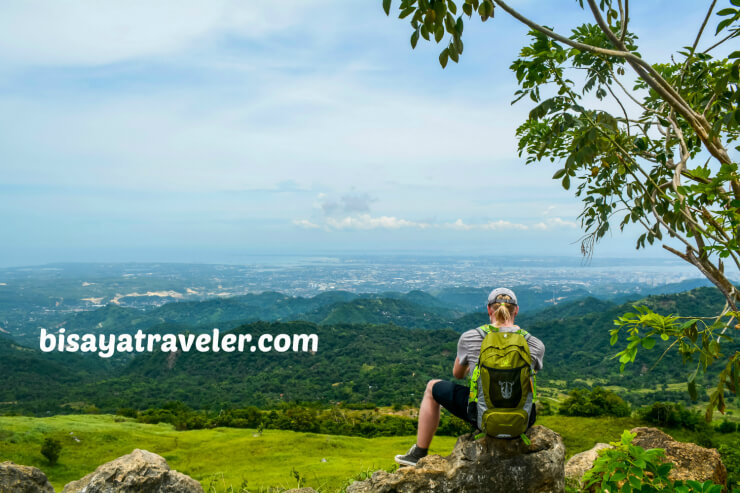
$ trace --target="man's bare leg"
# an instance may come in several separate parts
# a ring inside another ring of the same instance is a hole
[[[432,392],[432,387],[441,380],[432,380],[428,382],[420,407],[418,424],[417,443],[409,449],[407,453],[403,455],[395,455],[395,461],[403,466],[415,466],[420,459],[426,456],[435,432],[439,425],[440,415],[440,404],[435,401]]]
[[[419,411],[417,440],[416,445],[421,448],[428,449],[431,443],[437,428],[438,428],[440,419],[440,404],[434,400],[432,392],[432,387],[441,380],[430,380],[427,385]]]

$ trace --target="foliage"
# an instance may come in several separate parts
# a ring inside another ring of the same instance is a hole
[[[621,323],[648,329],[645,337],[630,331],[627,348],[619,354],[622,365],[634,360],[638,344],[649,350],[655,343],[653,334],[672,341],[683,357],[697,352],[700,372],[717,359],[726,363],[706,411],[709,420],[714,406],[724,412],[724,388],[737,394],[740,371],[740,353],[722,353],[723,336],[739,319],[740,292],[725,275],[725,261],[740,270],[740,176],[736,159],[728,152],[740,135],[740,50],[717,55],[717,48],[740,35],[740,0],[732,0],[713,17],[716,2],[712,1],[693,41],[663,62],[650,63],[639,54],[636,35],[630,31],[629,0],[578,0],[582,9],[587,4],[595,22],[578,25],[568,36],[534,22],[501,0],[460,0],[460,15],[455,0],[400,0],[400,18],[408,18],[412,28],[411,44],[414,48],[419,38],[449,39],[439,58],[443,68],[462,53],[463,17],[477,13],[483,21],[492,17],[496,6],[530,28],[531,40],[511,66],[519,85],[514,102],[527,98],[536,104],[517,131],[520,155],[526,155],[527,164],[547,160],[562,165],[553,176],[566,190],[574,186],[576,196],[582,199],[581,223],[585,231],[581,247],[583,255],[591,255],[595,244],[617,225],[621,230],[633,224],[645,231],[637,240],[638,249],[659,240],[665,249],[695,267],[724,294],[726,306],[702,326],[697,318],[678,320],[648,312],[626,317]],[[715,21],[714,39],[700,47],[707,23]],[[382,0],[386,14],[390,14],[391,0]],[[697,373],[693,372],[689,378],[690,386]]]
[[[634,306],[637,313],[627,312],[614,321],[618,328],[611,330],[611,344],[615,344],[621,331],[625,331],[629,334],[627,338],[629,342],[626,348],[617,354],[623,371],[626,364],[633,362],[640,348],[651,349],[655,346],[658,337],[664,341],[674,340],[669,348],[678,345],[678,351],[684,363],[694,361],[694,356],[698,356],[695,369],[688,377],[688,390],[692,399],[697,400],[696,376],[701,372],[705,372],[711,364],[724,358],[721,346],[721,340],[732,343],[733,339],[722,331],[730,319],[740,316],[739,312],[729,312],[724,316],[715,318],[709,323],[703,318],[658,315],[646,306]],[[736,351],[734,355],[728,358],[724,368],[719,374],[719,380],[716,388],[712,391],[705,418],[710,421],[715,406],[723,413],[726,406],[724,394],[726,388],[736,394],[740,388],[740,352]]]
[[[416,434],[417,419],[380,412],[377,408],[362,410],[354,410],[338,407],[322,408],[317,405],[305,405],[289,404],[279,409],[261,410],[253,406],[234,409],[223,409],[216,415],[212,415],[205,411],[195,411],[180,402],[169,402],[162,408],[151,408],[136,414],[137,421],[148,424],[165,423],[171,424],[178,430],[190,430],[220,427],[263,429],[286,430],[334,435],[359,436],[369,438],[383,436],[404,436]],[[471,431],[469,424],[447,413],[442,413],[437,435],[442,436],[458,436]]]
[[[725,443],[719,445],[718,450],[721,456],[723,463],[727,469],[728,473],[728,486],[733,487],[731,491],[735,492],[740,490],[740,451],[736,444],[723,444]]]
[[[47,437],[44,441],[41,448],[41,453],[48,461],[51,466],[56,464],[60,454],[62,447],[61,443],[57,440],[52,438]]]
[[[560,405],[559,413],[568,416],[609,416],[622,417],[629,416],[631,412],[629,404],[613,392],[609,391],[597,386],[591,390],[577,389],[572,390],[569,395]]]
[[[725,419],[715,428],[721,433],[732,433],[738,430],[738,426],[737,423]]]
[[[51,364],[51,355],[17,345],[0,336],[0,372],[7,377],[4,386],[0,387],[0,412],[30,412],[36,414],[82,412],[93,404],[104,413],[129,408],[123,415],[135,416],[133,407],[163,409],[168,401],[181,401],[191,408],[217,413],[224,410],[254,406],[264,409],[276,408],[288,402],[320,401],[326,406],[341,402],[344,409],[373,409],[377,406],[418,406],[422,390],[430,378],[449,378],[459,333],[448,330],[410,330],[397,326],[360,324],[323,326],[305,322],[244,324],[235,331],[250,333],[318,333],[321,348],[315,355],[300,353],[253,353],[248,358],[239,354],[182,352],[175,357],[159,352],[138,355],[126,366],[115,366],[104,374],[87,372],[86,365],[101,358],[65,353]],[[684,378],[680,355],[671,351],[665,355],[664,364],[655,366],[650,353],[641,350],[623,373],[608,363],[609,341],[608,329],[613,326],[613,320],[632,307],[632,303],[619,305],[589,298],[559,304],[538,312],[528,310],[517,318],[519,325],[545,342],[547,347],[545,370],[538,375],[538,389],[546,398],[554,380],[566,381],[565,387],[586,384],[576,381],[586,375],[596,384],[608,386],[634,405],[643,405],[657,399],[674,401],[688,399],[675,384]],[[722,308],[724,302],[718,289],[700,288],[689,292],[654,296],[642,300],[650,309],[705,315]],[[485,322],[485,314],[475,313],[460,320],[440,319],[440,326],[451,324],[459,330],[467,330]],[[710,374],[697,376],[698,388],[719,372],[713,367],[709,367]],[[657,337],[655,349],[665,350],[670,344]],[[740,347],[739,343],[723,343],[728,350]],[[670,386],[661,390],[654,387],[666,384]],[[635,392],[649,387],[653,392]],[[700,401],[707,396],[700,391]]]
[[[582,479],[585,489],[594,488],[598,491],[618,491],[626,493],[637,492],[655,492],[659,491],[683,493],[695,492],[708,493],[719,493],[723,492],[723,486],[714,484],[710,481],[703,483],[695,481],[671,481],[668,476],[673,466],[670,462],[662,462],[666,452],[662,449],[654,449],[646,450],[631,443],[636,435],[624,430],[620,442],[610,442],[616,448],[600,450],[600,456],[594,463],[593,468],[585,473]]]
[[[705,429],[708,426],[703,422],[699,413],[691,411],[678,404],[667,402],[656,402],[651,405],[645,407],[639,410],[638,414],[640,418],[650,423],[663,427],[663,426],[693,430]]]

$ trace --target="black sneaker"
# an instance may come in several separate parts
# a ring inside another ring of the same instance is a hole
[[[402,465],[407,466],[415,466],[418,461],[419,460],[427,455],[427,451],[422,451],[414,444],[405,455],[395,455],[395,462]]]

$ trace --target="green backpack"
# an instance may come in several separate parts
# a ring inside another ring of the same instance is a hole
[[[527,340],[531,337],[527,332],[520,329],[515,332],[503,332],[493,325],[487,325],[477,328],[484,334],[478,362],[472,373],[469,403],[477,403],[477,423],[478,429],[493,437],[504,438],[511,438],[520,436],[527,430],[536,395],[536,389],[532,367],[532,360]]]

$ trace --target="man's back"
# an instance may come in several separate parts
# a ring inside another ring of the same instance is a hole
[[[485,335],[480,329],[476,328],[467,331],[462,334],[458,342],[457,357],[460,364],[468,366],[468,373],[471,373],[477,362],[480,352],[481,345]],[[531,336],[527,339],[533,363],[533,370],[538,371],[542,368],[545,349],[544,345],[537,337]],[[509,327],[502,327],[498,330],[502,332],[514,332],[520,329],[517,325]]]

